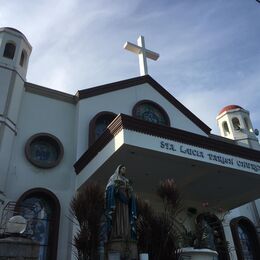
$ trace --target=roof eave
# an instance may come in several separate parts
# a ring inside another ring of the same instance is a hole
[[[203,148],[209,149],[218,152],[240,157],[258,162],[260,162],[260,152],[258,151],[243,147],[227,142],[222,141],[215,138],[207,137],[196,134],[182,130],[165,126],[159,125],[141,120],[124,114],[119,114],[112,122],[107,129],[95,143],[82,155],[74,165],[74,167],[76,174],[79,174],[81,171],[105,146],[110,141],[123,129],[127,129],[146,134],[164,138],[181,142]]]

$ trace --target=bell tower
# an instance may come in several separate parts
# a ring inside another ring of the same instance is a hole
[[[247,147],[256,150],[260,150],[260,145],[258,141],[257,135],[259,134],[258,130],[253,128],[249,112],[241,107],[236,105],[230,105],[223,108],[220,112],[217,117],[218,126],[220,130],[221,136],[231,139],[235,140],[239,145]]]
[[[1,201],[1,195],[6,194],[5,187],[6,180],[11,162],[11,157],[14,141],[18,130],[16,126],[24,91],[24,87],[29,59],[32,48],[25,36],[19,31],[13,28],[5,27],[0,29],[0,106],[0,197]]]

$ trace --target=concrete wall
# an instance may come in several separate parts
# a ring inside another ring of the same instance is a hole
[[[177,109],[167,100],[162,96],[153,88],[148,84],[148,83],[136,86],[120,90],[103,94],[85,99],[79,101],[77,109],[78,116],[77,143],[77,159],[87,150],[88,146],[89,123],[94,116],[98,113],[102,111],[107,111],[112,112],[116,114],[123,113],[128,115],[132,115],[132,110],[136,103],[142,100],[149,100],[153,101],[161,106],[165,110],[169,117],[171,126],[177,128],[181,129],[205,136],[206,135],[202,130],[183,114]]]
[[[49,190],[55,194],[59,200],[61,206],[61,210],[58,251],[58,259],[71,259],[71,254],[72,224],[68,218],[69,214],[69,204],[75,192],[75,180],[76,176],[73,167],[75,162],[88,148],[89,124],[92,118],[101,111],[109,111],[117,114],[122,113],[132,116],[132,110],[135,104],[144,99],[153,101],[160,105],[167,113],[170,119],[171,126],[205,136],[205,133],[163,97],[154,89],[147,84],[120,90],[81,100],[77,105],[56,99],[28,92],[24,92],[24,88],[16,89],[22,83],[18,77],[14,86],[16,90],[11,101],[10,117],[17,122],[17,136],[13,139],[13,133],[6,131],[4,140],[12,140],[11,144],[7,142],[2,146],[6,150],[10,150],[11,157],[4,159],[8,178],[4,181],[6,184],[6,195],[9,200],[16,201],[25,192],[33,188],[44,188]],[[38,133],[48,133],[57,137],[63,145],[64,149],[64,157],[59,165],[50,169],[43,169],[35,167],[26,159],[24,150],[27,140],[33,135]],[[234,246],[232,240],[232,236],[229,225],[229,221],[233,218],[243,215],[254,221],[250,205],[246,205],[238,209],[232,211],[224,226],[227,239],[231,242],[231,252],[235,260]],[[10,76],[11,71],[5,71],[3,77],[7,84],[6,77]],[[5,90],[3,90],[3,96],[7,95]]]
[[[25,92],[21,107],[19,120],[17,125],[18,133],[15,139],[14,147],[9,167],[7,183],[7,197],[15,202],[25,192],[33,188],[44,188],[49,190],[55,194],[60,202],[61,208],[58,253],[58,259],[67,259],[70,251],[71,233],[71,224],[68,218],[69,212],[69,204],[74,193],[75,175],[73,167],[75,160],[75,131],[75,105],[35,94]],[[33,165],[26,159],[25,152],[25,145],[28,139],[33,135],[38,133],[49,133],[57,137],[63,145],[64,151],[64,155],[59,165],[50,169],[44,169],[38,168]]]

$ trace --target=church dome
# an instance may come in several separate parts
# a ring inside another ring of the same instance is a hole
[[[244,109],[240,106],[236,105],[229,105],[227,106],[226,106],[223,108],[221,110],[218,115],[219,115],[225,112],[236,109]]]
[[[0,27],[0,31],[9,31],[7,30],[12,31],[13,31],[13,32],[21,34],[24,38],[28,41],[25,35],[20,31],[14,28],[10,27]]]
[[[14,28],[10,27],[3,27],[0,29],[6,29],[14,31],[18,33],[22,34],[20,31]]]

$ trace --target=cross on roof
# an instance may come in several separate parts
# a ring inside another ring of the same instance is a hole
[[[145,41],[143,36],[139,36],[137,43],[138,45],[131,43],[127,41],[124,45],[124,49],[125,49],[137,54],[139,58],[139,62],[140,74],[141,76],[149,74],[148,73],[147,62],[147,58],[149,58],[153,60],[157,60],[159,58],[159,54],[149,50],[145,48]]]

